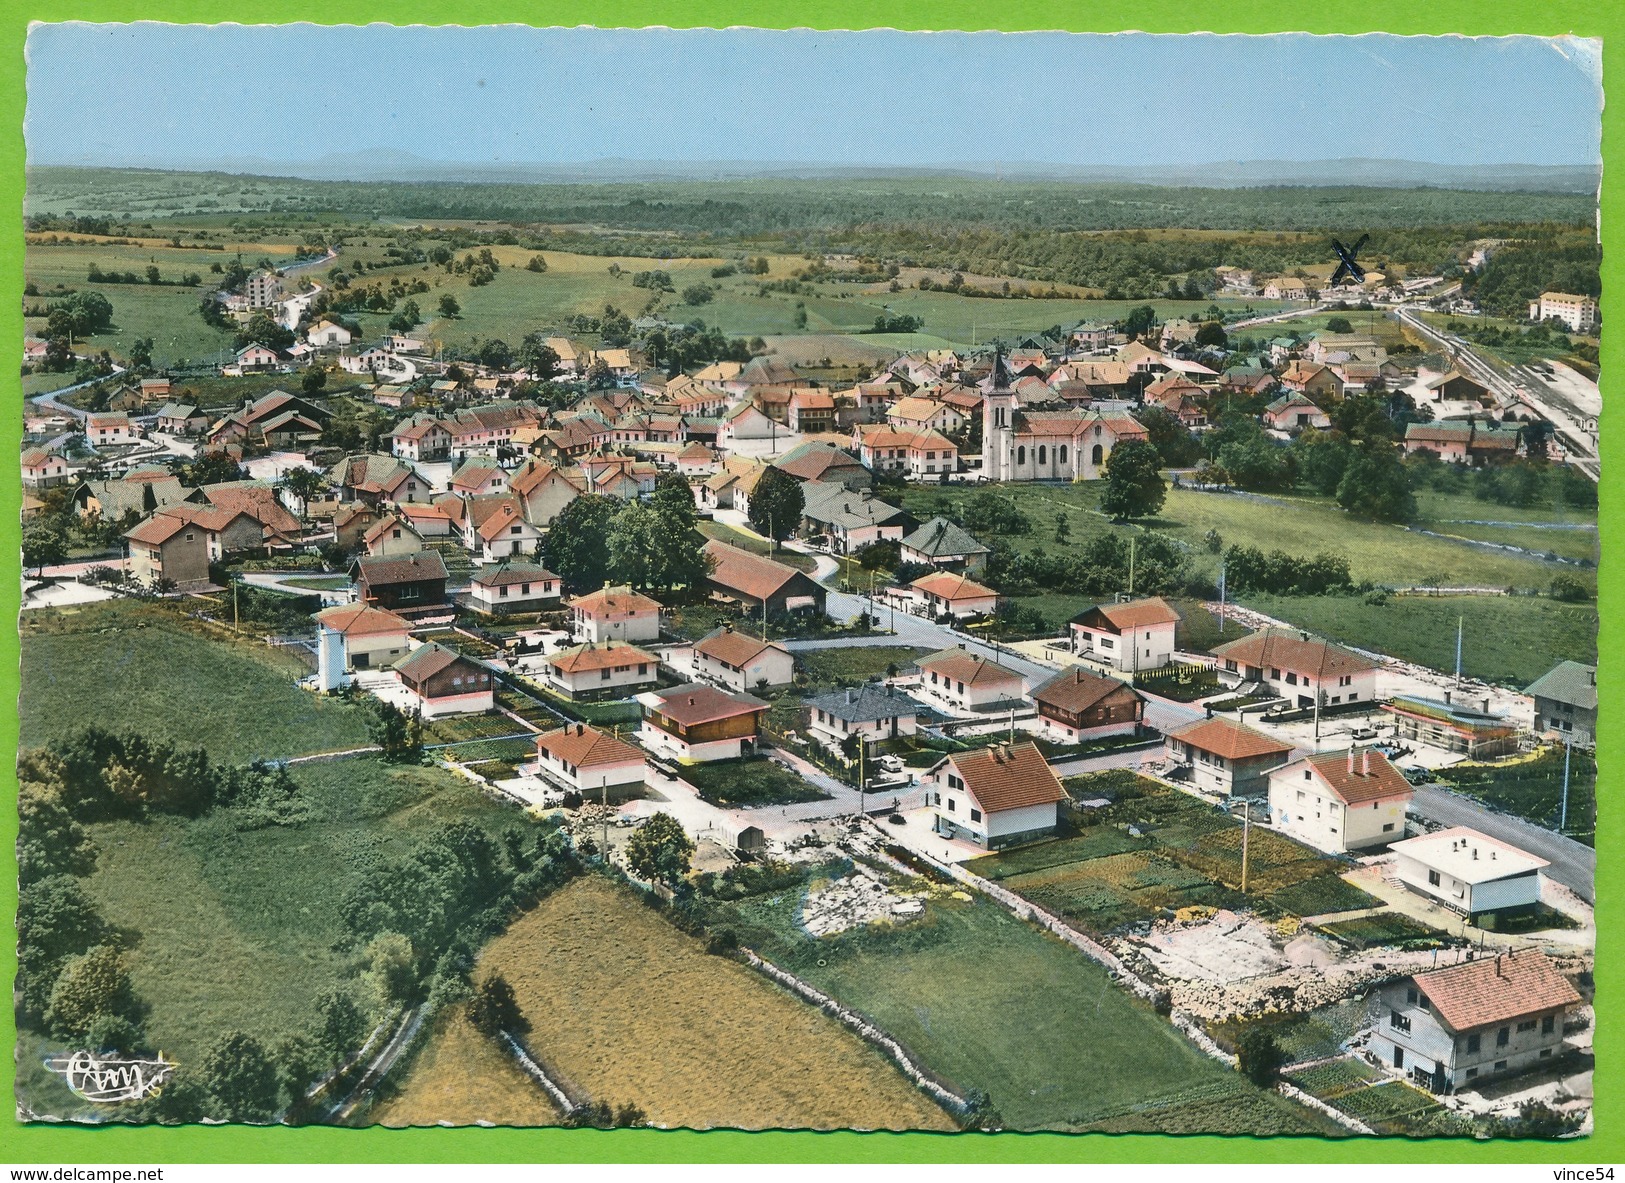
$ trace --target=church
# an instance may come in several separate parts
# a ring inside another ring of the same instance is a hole
[[[1050,410],[1022,407],[1001,354],[995,353],[990,385],[983,403],[983,474],[989,481],[1063,481],[1103,479],[1105,463],[1115,445],[1124,440],[1149,438],[1147,430],[1125,410]]]

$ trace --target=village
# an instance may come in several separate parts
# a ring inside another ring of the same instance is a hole
[[[1525,686],[1485,682],[1453,671],[1343,644],[1229,600],[1223,572],[1212,595],[1194,600],[1136,591],[1133,548],[1124,584],[1054,630],[1025,636],[998,584],[1000,534],[920,511],[931,489],[1102,488],[1117,521],[1153,516],[1169,483],[1223,496],[1236,480],[1200,444],[1238,402],[1256,407],[1256,437],[1273,450],[1333,429],[1360,400],[1412,408],[1354,503],[1376,503],[1402,460],[1470,471],[1520,462],[1586,465],[1596,439],[1460,345],[1395,353],[1352,321],[1460,301],[1437,282],[1390,283],[1375,273],[1338,290],[1221,267],[1224,288],[1347,316],[1309,335],[1209,320],[1091,322],[973,350],[908,351],[850,383],[810,377],[769,354],[672,371],[640,351],[545,335],[525,367],[448,362],[407,331],[370,343],[312,308],[319,286],[266,269],[218,296],[224,317],[270,317],[295,344],[246,344],[219,367],[218,381],[285,376],[286,384],[207,411],[188,401],[185,379],[132,371],[96,412],[49,398],[31,403],[21,467],[27,518],[101,527],[116,555],[74,561],[46,535],[26,557],[24,615],[117,600],[163,603],[297,655],[304,695],[372,700],[388,726],[369,751],[450,767],[523,816],[556,818],[576,849],[668,897],[690,878],[848,858],[851,871],[806,894],[801,922],[812,937],[918,922],[933,891],[972,892],[1068,941],[1220,1062],[1274,1060],[1262,1078],[1351,1133],[1446,1128],[1430,1122],[1549,1114],[1562,1130],[1586,1128],[1590,1082],[1593,852],[1562,833],[1589,831],[1566,762],[1596,743],[1596,666],[1564,660]],[[1429,784],[1468,769],[1487,777],[1561,759],[1563,820],[1554,829]],[[358,384],[383,423],[361,447],[333,448],[326,384]],[[1531,322],[1594,332],[1596,300],[1548,292],[1530,310]],[[1268,1016],[1271,1047],[1224,1044],[1221,1029]],[[648,829],[677,863],[657,876],[630,852]],[[1176,432],[1195,460],[1170,465],[1154,444]],[[1314,1044],[1298,1037],[1333,1013],[1335,1034]],[[1243,355],[1222,343],[1250,330],[1259,344]]]

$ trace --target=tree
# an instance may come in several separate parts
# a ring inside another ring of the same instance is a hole
[[[418,984],[412,944],[407,937],[395,932],[383,932],[371,938],[363,952],[362,959],[367,968],[363,979],[372,995],[376,1011],[382,1013],[410,999]]]
[[[129,354],[130,366],[134,369],[142,371],[149,371],[153,366],[152,353],[154,342],[151,337],[137,339],[132,343]]]
[[[273,350],[285,350],[295,342],[294,332],[285,328],[264,309],[255,312],[236,334],[235,343],[240,348],[253,344],[258,344]]]
[[[1402,462],[1397,448],[1384,440],[1368,440],[1353,452],[1337,488],[1337,502],[1349,513],[1381,521],[1407,522],[1415,518],[1417,511],[1416,501],[1411,489],[1409,475]]]
[[[778,468],[770,466],[762,474],[750,498],[748,520],[756,531],[777,543],[790,536],[800,524],[805,505],[801,482]]]
[[[86,1038],[97,1021],[104,1016],[129,1016],[135,1007],[128,975],[118,950],[108,945],[99,945],[66,962],[51,992],[45,1021],[52,1033],[63,1040],[78,1040]]]
[[[59,564],[67,559],[69,540],[62,526],[55,521],[40,516],[27,524],[22,531],[22,550],[24,567],[33,567],[39,574],[45,566]]]
[[[196,487],[225,482],[237,481],[243,479],[243,471],[233,458],[225,451],[204,451],[191,464],[182,466],[182,475],[186,483]]]
[[[1558,574],[1552,578],[1549,589],[1549,596],[1555,600],[1572,603],[1585,602],[1591,600],[1591,592],[1582,581],[1568,574]]]
[[[543,255],[539,254],[535,254],[528,261],[526,265],[526,270],[536,273],[545,273],[549,267]]]
[[[1210,346],[1225,349],[1228,345],[1228,339],[1221,323],[1216,321],[1209,321],[1202,324],[1198,329],[1194,338],[1195,344],[1199,346]]]
[[[277,1072],[261,1043],[256,1038],[239,1031],[226,1033],[216,1040],[205,1053],[197,1072],[198,1081],[213,1102],[218,1115],[234,1121],[261,1122],[269,1120],[277,1111],[280,1094],[280,1083]]]
[[[559,373],[561,360],[559,354],[548,344],[545,335],[540,332],[531,332],[522,339],[519,355],[520,365],[537,381],[549,381]]]
[[[656,813],[633,834],[626,847],[628,864],[633,873],[644,880],[675,886],[687,876],[695,846],[676,819],[666,813]]]
[[[1261,1087],[1267,1087],[1275,1081],[1283,1059],[1281,1050],[1275,1037],[1268,1027],[1255,1023],[1244,1028],[1237,1039],[1238,1069],[1252,1082]]]
[[[543,561],[548,568],[559,575],[567,590],[577,594],[600,589],[607,581],[610,565],[610,557],[607,543],[610,521],[618,506],[614,499],[600,495],[590,494],[576,497],[555,518],[543,543]]]
[[[1154,516],[1161,508],[1166,498],[1166,483],[1161,474],[1160,458],[1155,447],[1147,441],[1129,440],[1116,445],[1106,459],[1107,487],[1100,501],[1101,510],[1112,517],[1124,519]]]
[[[158,285],[162,282],[160,269],[155,264],[151,264],[146,269],[145,274],[148,283],[152,285]]]
[[[468,1018],[476,1029],[489,1036],[495,1036],[502,1032],[517,1036],[525,1034],[531,1026],[519,1007],[513,988],[500,973],[485,978],[478,987],[468,1005]]]
[[[313,395],[325,388],[327,381],[326,370],[318,366],[311,366],[304,371],[301,377],[301,391],[307,395]]]
[[[1123,323],[1123,330],[1126,335],[1136,339],[1146,336],[1157,323],[1157,316],[1154,307],[1148,304],[1137,307],[1130,311]]]
[[[303,509],[307,511],[310,502],[318,498],[328,487],[327,477],[320,471],[304,465],[287,470],[283,475],[280,483],[299,500]]]
[[[1165,468],[1183,468],[1194,464],[1201,456],[1201,444],[1189,429],[1164,407],[1153,403],[1143,406],[1136,412],[1136,416],[1147,431],[1149,441],[1155,446]]]
[[[456,318],[462,310],[458,301],[452,293],[446,293],[439,296],[438,307],[440,316],[449,319]]]
[[[421,751],[421,722],[416,712],[409,715],[388,701],[375,698],[369,702],[373,713],[368,721],[369,737],[382,749],[385,760],[399,760],[416,759]]]
[[[420,307],[414,299],[407,299],[402,304],[400,308],[389,323],[389,327],[395,332],[408,333],[418,325],[422,320]]]
[[[1329,334],[1335,334],[1348,335],[1353,333],[1353,326],[1347,318],[1339,316],[1335,316],[1328,319],[1324,330]]]
[[[316,1040],[331,1062],[343,1062],[360,1049],[368,1030],[367,1022],[349,995],[340,989],[330,989],[317,1002],[318,1023],[315,1033]]]

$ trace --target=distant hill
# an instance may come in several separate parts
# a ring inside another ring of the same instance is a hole
[[[604,183],[685,180],[925,178],[934,176],[1229,189],[1272,186],[1412,188],[1421,187],[1462,190],[1595,193],[1600,182],[1601,166],[1534,165],[1511,163],[1476,166],[1446,165],[1407,160],[1346,158],[1305,161],[1219,161],[1183,164],[1115,165],[1070,165],[1024,162],[972,162],[937,168],[757,161],[645,161],[608,158],[573,163],[439,162],[398,150],[379,149],[355,153],[331,154],[307,161],[281,161],[250,157],[196,159],[34,160],[33,165],[180,170],[331,181],[463,182],[468,183]]]

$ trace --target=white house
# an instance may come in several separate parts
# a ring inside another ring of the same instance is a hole
[[[934,831],[948,837],[968,841],[992,850],[1050,836],[1056,828],[1060,803],[1068,798],[1058,778],[1032,742],[1004,744],[948,755],[922,778],[928,804],[934,811]]]
[[[338,347],[351,344],[352,334],[343,326],[329,320],[324,319],[307,329],[306,339],[309,344],[317,348]]]
[[[838,690],[807,700],[804,704],[808,711],[808,730],[812,736],[837,749],[855,734],[870,742],[915,735],[918,727],[919,704],[906,694],[878,683],[866,683],[859,687]]]
[[[935,618],[949,616],[958,619],[995,614],[998,606],[997,592],[960,574],[938,569],[910,583],[909,590],[920,614]]]
[[[917,663],[921,672],[921,691],[961,712],[993,711],[1019,704],[1026,694],[1027,684],[1024,676],[995,662],[960,648],[950,648],[920,659]]]
[[[653,684],[657,679],[658,658],[636,646],[621,642],[588,643],[560,650],[544,659],[547,683],[572,698],[605,692],[617,695]]]
[[[1408,888],[1472,919],[1487,913],[1531,908],[1540,901],[1542,871],[1550,862],[1467,827],[1458,826],[1393,844],[1397,876]]]
[[[1537,1068],[1562,1054],[1565,1014],[1582,1000],[1573,986],[1539,948],[1475,959],[1387,984],[1377,992],[1376,1022],[1366,1049],[1384,1063],[1409,1074],[1414,1082],[1439,1094],[1476,1086],[1480,1082]]]
[[[103,412],[89,415],[86,420],[84,433],[88,442],[95,447],[128,445],[138,443],[144,436],[144,430],[123,412]]]
[[[1406,809],[1414,794],[1409,783],[1381,752],[1350,749],[1308,756],[1270,773],[1268,792],[1271,819],[1279,831],[1316,848],[1333,853],[1343,853],[1399,841],[1405,834]]]
[[[499,564],[481,568],[470,577],[469,600],[478,611],[493,615],[536,612],[557,605],[563,592],[561,578],[538,564],[503,562]]]
[[[1291,701],[1299,708],[1313,708],[1317,693],[1324,693],[1323,705],[1376,701],[1377,663],[1361,655],[1294,629],[1271,627],[1217,647],[1212,651],[1221,662],[1222,669],[1237,676],[1243,682],[1255,682]]]
[[[1074,652],[1104,663],[1113,669],[1126,673],[1162,668],[1173,662],[1179,616],[1167,602],[1158,596],[1122,603],[1100,604],[1073,618],[1070,625]]]
[[[541,777],[589,797],[608,797],[622,795],[631,787],[643,784],[647,775],[646,759],[637,748],[583,723],[576,723],[536,737],[537,759],[531,770]]]
[[[701,680],[718,682],[735,691],[748,691],[789,685],[794,679],[794,658],[785,647],[775,642],[761,640],[725,625],[695,643],[691,652],[691,664],[694,675]]]
[[[627,586],[605,588],[570,601],[572,633],[578,640],[596,642],[615,640],[630,642],[651,642],[659,640],[661,606],[658,601],[634,591]]]
[[[335,690],[349,680],[350,671],[388,668],[407,655],[411,648],[409,621],[387,610],[361,604],[346,604],[325,609],[314,616],[318,626],[318,664],[319,684],[323,690]]]

